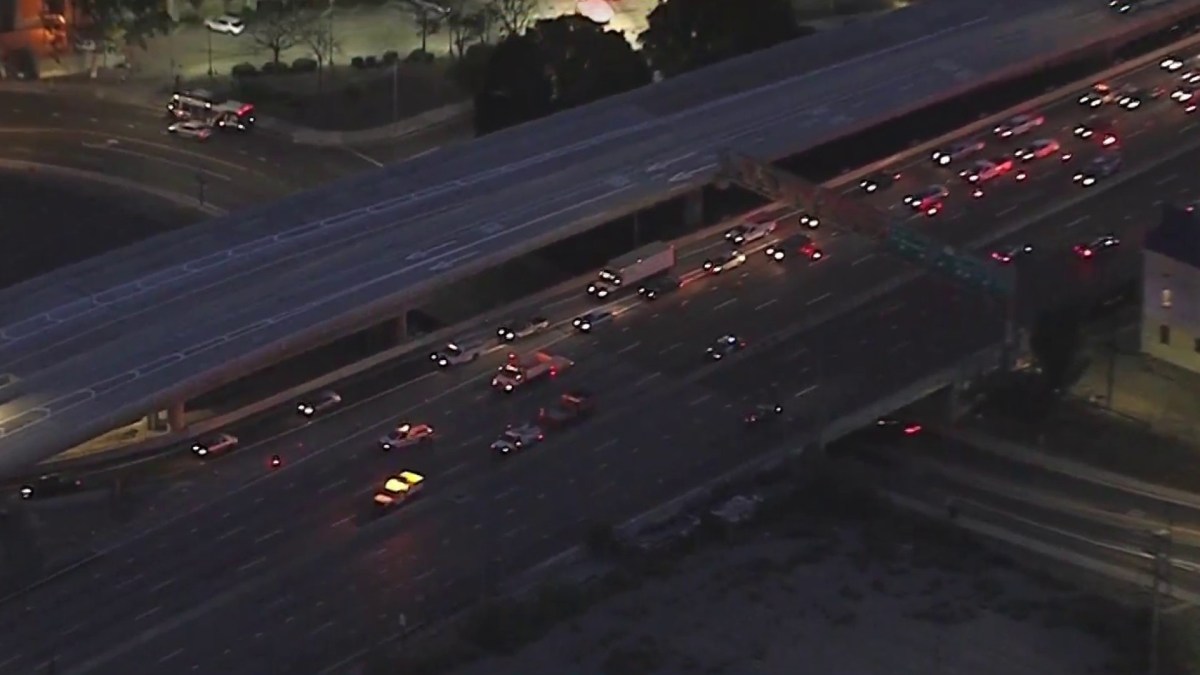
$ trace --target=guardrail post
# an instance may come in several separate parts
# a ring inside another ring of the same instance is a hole
[[[699,188],[687,194],[684,198],[684,221],[686,225],[693,228],[702,226],[704,222],[703,188]]]
[[[392,336],[393,344],[400,344],[406,341],[408,337],[407,328],[407,322],[408,310],[404,308],[392,322]]]
[[[187,421],[185,411],[185,401],[178,401],[171,403],[167,410],[168,425],[171,432],[178,432],[186,430],[187,426]]]

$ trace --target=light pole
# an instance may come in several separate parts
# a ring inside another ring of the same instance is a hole
[[[215,73],[213,65],[212,30],[206,30],[207,41],[208,75],[210,78],[214,78]]]
[[[331,70],[333,66],[334,46],[334,12],[335,0],[328,0],[328,52],[327,63]]]
[[[1147,552],[1152,556],[1153,572],[1151,589],[1152,595],[1152,608],[1149,642],[1148,671],[1149,675],[1159,675],[1159,639],[1161,628],[1161,603],[1163,590],[1169,587],[1169,575],[1171,565],[1170,548],[1172,540],[1171,530],[1167,528],[1151,531],[1151,547]]]
[[[397,122],[399,113],[398,110],[398,65],[399,61],[398,59],[392,63],[392,113],[393,122]]]

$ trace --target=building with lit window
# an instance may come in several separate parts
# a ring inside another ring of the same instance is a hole
[[[1200,214],[1190,208],[1168,207],[1164,208],[1161,224],[1147,234],[1143,254],[1143,296],[1141,338],[1141,351],[1157,359],[1194,372],[1200,372]]]

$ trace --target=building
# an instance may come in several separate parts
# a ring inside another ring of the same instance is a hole
[[[1161,224],[1147,234],[1143,254],[1143,294],[1141,340],[1141,351],[1157,359],[1194,372],[1200,372],[1200,212],[1194,212],[1192,207],[1164,206]]]

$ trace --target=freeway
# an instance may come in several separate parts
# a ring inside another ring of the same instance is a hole
[[[894,276],[903,264],[872,251],[864,241],[830,236],[823,242],[831,258],[808,269],[789,269],[756,259],[732,277],[692,283],[673,298],[632,310],[589,338],[551,336],[552,349],[573,357],[579,365],[565,376],[562,388],[581,382],[595,390],[606,414],[572,435],[495,467],[484,447],[504,424],[525,419],[557,389],[496,403],[480,379],[496,361],[406,384],[343,414],[264,443],[245,463],[261,476],[261,453],[296,452],[298,442],[313,451],[286,471],[105,556],[99,562],[29,595],[23,622],[56,621],[61,599],[94,582],[95,573],[124,588],[195,586],[175,598],[167,592],[99,599],[98,619],[72,610],[69,634],[91,633],[96,620],[126,635],[159,628],[142,646],[134,645],[94,672],[117,672],[135,662],[199,667],[199,672],[254,672],[269,667],[296,673],[291,655],[281,664],[269,655],[293,654],[299,664],[325,663],[389,633],[401,611],[413,620],[478,594],[488,558],[496,575],[521,567],[578,539],[585,521],[618,519],[746,458],[755,444],[742,441],[736,419],[752,402],[782,399],[797,428],[811,421],[815,409],[841,409],[849,395],[887,390],[886,372],[911,377],[932,367],[930,353],[946,356],[997,334],[999,310],[931,279],[899,291],[847,317],[827,322],[724,370],[705,375],[702,348],[718,335],[732,329],[756,345],[798,316],[821,320],[820,309]],[[367,526],[358,520],[370,492],[388,472],[407,466],[430,476],[430,494],[407,513]],[[380,459],[371,442],[401,417],[430,422],[447,433],[442,443],[400,459]],[[1099,198],[1133,204],[1129,196],[1152,190],[1157,171]],[[238,602],[265,608],[268,617],[249,625],[230,613],[233,592]],[[1057,218],[1032,227],[1030,236],[1041,248],[1058,237]],[[103,651],[82,643],[60,653],[64,666]],[[325,655],[293,651],[295,644],[319,640],[328,647]],[[184,544],[199,539],[213,542],[211,555],[198,557]],[[990,222],[963,223],[979,237]],[[851,276],[836,260],[860,261]],[[261,634],[248,644],[222,637]],[[182,614],[192,598],[211,599]],[[1090,278],[1079,273],[1074,285],[1086,287]],[[101,630],[94,645],[114,641]],[[209,644],[230,644],[229,651],[207,649]],[[1058,188],[1059,199],[1075,187],[1068,184]],[[341,562],[332,566],[322,555],[336,555]],[[45,652],[33,643],[19,651]],[[728,447],[750,446],[731,456]],[[30,663],[17,660],[14,673]]]
[[[769,444],[744,437],[740,415],[769,388],[786,401],[790,425],[805,429],[824,409],[836,413],[994,340],[1002,324],[996,310],[949,291],[941,280],[928,279],[904,288],[904,298],[924,300],[908,320],[878,326],[897,298],[886,298],[725,369],[711,371],[702,351],[724,324],[719,307],[732,297],[761,304],[780,296],[776,285],[686,290],[675,300],[708,315],[708,320],[665,324],[653,311],[633,312],[591,336],[553,337],[551,349],[578,362],[546,391],[497,400],[476,368],[446,375],[441,398],[410,414],[445,431],[433,447],[383,456],[372,442],[384,429],[379,413],[395,415],[399,401],[379,402],[334,425],[313,430],[308,442],[330,445],[320,465],[239,494],[142,539],[134,550],[113,554],[26,597],[23,609],[9,605],[6,621],[21,618],[15,632],[4,637],[4,654],[46,654],[48,627],[57,624],[59,665],[65,672],[125,672],[137,663],[207,672],[312,672],[362,645],[361,633],[351,643],[343,633],[367,630],[382,611],[405,611],[413,620],[472,595],[471,578],[493,556],[498,576],[521,569],[577,539],[591,518],[612,522],[634,514],[647,503],[736,466]],[[555,391],[577,386],[594,389],[601,412],[586,425],[507,460],[497,460],[485,447],[506,424],[528,419]],[[361,514],[386,473],[408,466],[429,476],[428,493],[404,511],[373,524]],[[935,340],[921,340],[927,324],[947,312],[975,318]],[[752,336],[779,320],[775,312],[749,312],[728,318]],[[82,666],[111,647],[125,650],[93,671]],[[270,644],[233,640],[229,631],[266,634]],[[35,663],[18,658],[7,668],[24,673]],[[817,362],[836,366],[839,377],[823,377]],[[304,572],[303,582],[287,583],[292,565]],[[67,626],[60,613],[69,597],[73,606]],[[293,621],[294,602],[311,608]],[[211,542],[211,549],[197,555],[195,541]],[[903,345],[906,359],[896,359],[892,347]],[[321,638],[311,651],[298,645]],[[236,607],[260,607],[252,616]],[[425,602],[410,599],[425,588]]]
[[[976,85],[988,75],[1063,50],[1063,46],[1123,33],[1132,25],[1096,4],[1080,2],[1011,3],[1003,17],[989,17],[970,3],[926,3],[853,28],[857,38],[825,33],[756,57],[778,62],[786,50],[828,47],[832,56],[877,29],[888,38],[874,43],[875,52],[680,111],[688,84],[723,81],[714,75],[748,67],[743,59],[568,113],[407,162],[367,178],[346,181],[234,217],[180,234],[173,242],[155,241],[117,260],[97,261],[64,272],[71,285],[47,278],[11,290],[0,303],[11,322],[0,334],[0,356],[16,383],[5,388],[2,462],[10,471],[167,403],[199,392],[311,344],[315,336],[376,321],[417,294],[451,278],[608,219],[634,205],[707,182],[715,171],[714,152],[727,147],[766,157],[784,155],[884,119],[922,102]],[[526,133],[535,133],[546,153],[529,156]],[[404,261],[379,252],[404,251]]]

